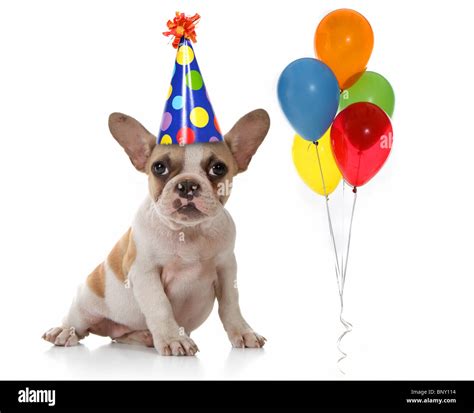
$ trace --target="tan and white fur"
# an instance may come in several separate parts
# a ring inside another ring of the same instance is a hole
[[[235,228],[232,218],[224,207],[235,175],[246,170],[252,157],[268,132],[270,121],[267,113],[260,109],[249,113],[239,120],[225,137],[225,142],[184,145],[157,145],[155,137],[133,118],[114,112],[109,118],[109,128],[114,137],[124,149],[137,169],[148,175],[149,194],[140,207],[131,226],[114,247],[104,262],[98,265],[81,286],[61,327],[52,328],[43,335],[44,339],[59,346],[71,346],[90,333],[110,337],[117,342],[153,346],[162,355],[194,355],[199,349],[189,335],[207,319],[217,298],[219,315],[233,347],[262,347],[266,340],[252,329],[242,316],[239,306],[236,279],[237,264],[234,254]]]

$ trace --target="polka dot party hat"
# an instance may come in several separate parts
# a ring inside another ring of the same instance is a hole
[[[177,144],[181,145],[224,141],[211,104],[207,92],[197,61],[192,44],[196,40],[195,25],[201,16],[197,14],[189,18],[182,13],[176,13],[175,18],[167,23],[169,30],[162,34],[173,37],[173,45],[177,50],[176,58],[172,77],[162,118],[160,130],[157,139],[157,144]]]

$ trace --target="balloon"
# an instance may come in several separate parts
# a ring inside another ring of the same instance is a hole
[[[369,22],[360,14],[354,10],[346,9],[340,9],[332,12],[325,16],[318,25],[315,35],[314,42],[316,56],[330,67],[334,72],[342,90],[346,89],[352,85],[365,70],[373,49],[374,37],[372,29]]]
[[[345,180],[354,187],[364,185],[379,171],[385,162],[391,150],[393,138],[393,132],[390,120],[384,111],[374,104],[366,102],[359,102],[349,106],[338,114],[331,128],[331,144],[336,162]]]
[[[332,153],[330,135],[330,129],[318,140],[318,149],[324,180],[324,187],[321,177],[321,173],[316,152],[316,145],[295,134],[292,151],[292,156],[294,164],[300,177],[305,183],[309,187],[318,194],[323,195],[328,195],[334,191],[338,185],[342,177],[340,172],[336,164]]]
[[[327,130],[331,124],[337,112],[340,94],[336,78],[327,65],[320,61],[313,58],[301,58],[290,63],[281,74],[278,83],[278,96],[281,107],[289,122],[300,136],[307,140],[314,141],[320,138]]]
[[[353,86],[341,93],[339,108],[341,110],[356,102],[367,102],[374,103],[385,111],[389,117],[392,117],[395,103],[395,97],[393,89],[389,82],[381,75],[375,72],[369,71],[365,71]]]

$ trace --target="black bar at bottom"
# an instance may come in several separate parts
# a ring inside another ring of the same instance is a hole
[[[136,412],[145,411],[174,412],[204,409],[220,411],[229,411],[233,408],[242,413],[249,411],[267,411],[276,409],[296,412],[324,410],[353,412],[365,409],[377,409],[377,411],[456,411],[474,413],[474,383],[469,381],[295,381],[288,382],[280,381],[263,382],[259,381],[67,381],[2,381],[0,385],[0,413],[29,410],[52,411],[82,411],[111,409],[116,410],[124,409]]]

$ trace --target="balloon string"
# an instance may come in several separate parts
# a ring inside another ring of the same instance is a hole
[[[340,316],[339,316],[341,324],[344,326],[345,330],[340,336],[337,341],[337,347],[340,353],[341,353],[341,357],[338,359],[337,364],[339,370],[342,374],[346,374],[345,373],[340,366],[340,364],[346,357],[347,359],[347,353],[343,351],[341,347],[341,343],[343,339],[346,335],[347,334],[351,332],[353,328],[353,325],[349,322],[343,318],[344,305],[343,294],[343,289],[341,293],[340,291]]]
[[[335,259],[335,270],[340,302],[340,314],[339,316],[341,324],[344,326],[345,330],[337,341],[337,347],[342,356],[338,359],[337,364],[339,370],[342,374],[346,373],[340,368],[339,363],[347,357],[347,353],[344,352],[341,347],[341,342],[344,336],[352,330],[352,324],[347,321],[343,318],[343,312],[344,304],[343,300],[344,282],[344,277],[342,273],[339,264],[337,249],[329,206],[329,199],[326,188],[318,147],[318,142],[314,141],[318,161],[323,189],[326,202],[326,206],[329,228],[334,249]]]
[[[343,318],[344,306],[344,290],[347,271],[347,267],[350,248],[352,227],[353,220],[357,197],[357,189],[358,188],[354,187],[353,192],[354,193],[353,202],[350,219],[349,226],[347,245],[345,257],[345,267],[343,264],[343,271],[342,278],[340,283],[338,283],[339,288],[340,302],[340,322],[344,325],[345,330],[337,340],[337,347],[339,351],[342,355],[337,362],[339,371],[343,374],[346,373],[339,367],[340,363],[347,357],[347,353],[344,352],[341,347],[341,343],[343,339],[346,335],[352,331],[353,325],[349,322]]]
[[[344,290],[345,281],[346,277],[348,260],[351,241],[351,236],[353,219],[356,205],[357,197],[357,189],[355,186],[353,189],[354,196],[349,226],[349,228],[347,246],[345,257],[346,257],[345,265],[343,271],[342,286],[342,290]]]
[[[320,158],[318,146],[318,141],[314,142],[316,149],[316,151],[320,173],[326,204],[326,208],[329,227],[331,237],[335,256],[336,266],[336,275],[339,284],[339,279],[341,275],[341,270],[339,266],[339,262],[337,250],[332,222],[329,205],[329,197],[327,193],[323,172],[321,163]]]
[[[341,268],[344,268],[344,255],[345,235],[345,195],[346,183],[344,179],[343,180],[342,187],[343,185],[342,194],[342,236],[341,234],[342,242],[341,247],[342,251],[341,254]]]

